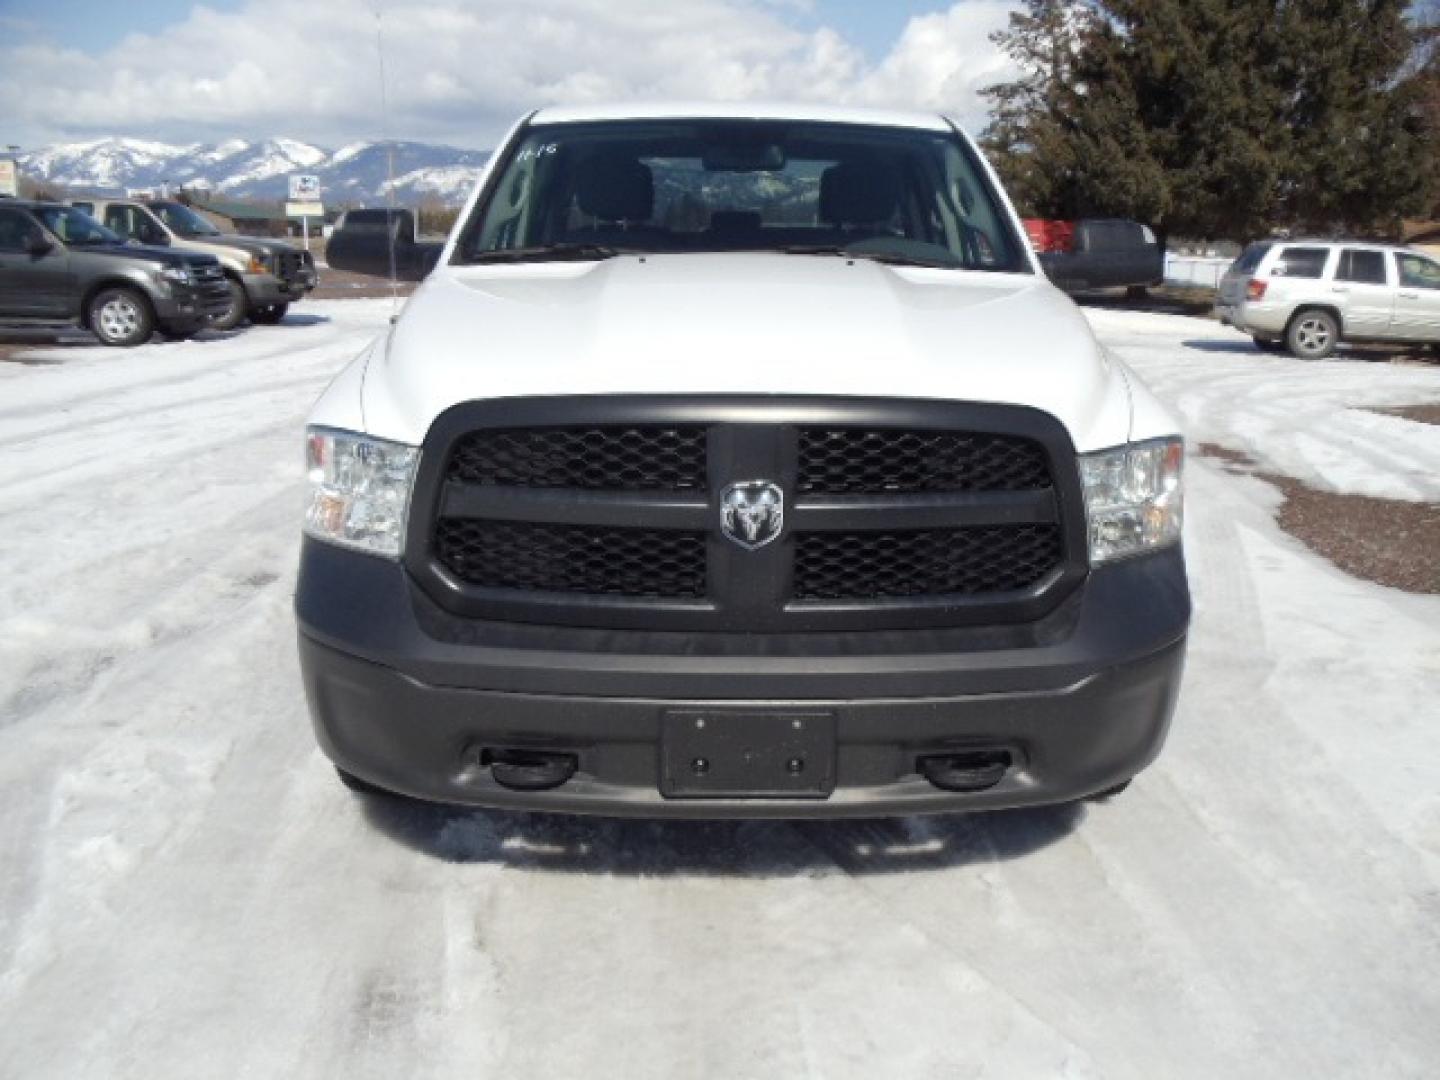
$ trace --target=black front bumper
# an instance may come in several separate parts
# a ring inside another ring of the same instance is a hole
[[[344,770],[384,788],[441,802],[653,817],[790,817],[875,816],[1031,805],[1080,799],[1128,779],[1155,759],[1163,742],[1178,693],[1190,607],[1182,554],[1177,549],[1097,569],[1057,611],[1031,626],[834,634],[718,635],[540,627],[459,619],[439,609],[396,563],[306,540],[297,594],[301,666],[317,736],[326,753]],[[661,730],[666,715],[696,709],[723,722],[727,712],[832,715],[835,733],[834,791],[812,798],[667,798],[660,792]],[[939,790],[920,776],[919,759],[960,750],[1008,751],[1014,764],[994,787],[964,794]],[[579,766],[574,778],[552,791],[520,792],[499,785],[484,764],[494,751],[529,750],[573,755]]]
[[[223,316],[230,302],[228,290],[222,277],[217,283],[204,282],[192,284],[170,286],[166,294],[151,297],[157,318],[163,323],[178,326],[203,326]]]
[[[243,275],[242,280],[248,303],[252,306],[261,307],[299,301],[315,288],[317,280],[313,270],[301,272],[292,277],[287,278],[268,273]]]

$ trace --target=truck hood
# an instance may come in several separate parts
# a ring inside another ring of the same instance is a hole
[[[1075,305],[1040,276],[894,267],[859,259],[755,253],[621,256],[601,262],[442,267],[414,294],[383,347],[374,350],[365,373],[361,403],[365,428],[378,436],[417,445],[437,415],[458,402],[480,398],[582,394],[806,394],[953,399],[1034,406],[1060,419],[1080,451],[1122,443],[1129,433],[1130,405],[1125,376],[1107,357]]]
[[[229,235],[188,238],[193,242],[201,243],[212,246],[235,249],[250,254],[273,254],[278,252],[294,250],[294,246],[280,240]]]
[[[67,250],[72,257],[86,257],[93,256],[105,259],[120,259],[135,262],[146,262],[161,266],[191,266],[213,263],[213,257],[192,252],[176,251],[163,247],[132,244],[106,244],[102,245],[68,245]]]

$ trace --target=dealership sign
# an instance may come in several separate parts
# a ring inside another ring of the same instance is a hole
[[[16,166],[15,162],[10,159],[0,159],[0,196],[18,197],[18,184]]]
[[[296,174],[289,177],[289,201],[297,203],[320,203],[320,178],[314,175]]]

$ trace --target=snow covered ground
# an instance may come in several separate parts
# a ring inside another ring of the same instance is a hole
[[[658,824],[474,813],[357,800],[341,787],[312,742],[297,677],[290,609],[301,485],[300,424],[323,383],[384,324],[388,301],[309,302],[288,324],[229,339],[116,352],[78,345],[39,350],[32,365],[0,365],[0,1076],[9,1077],[1109,1077],[1435,1076],[1440,1056],[1440,603],[1351,580],[1277,531],[1273,488],[1192,458],[1187,540],[1197,606],[1188,679],[1173,737],[1160,763],[1113,803],[1011,814],[851,823]],[[1351,361],[1306,364],[1256,353],[1240,335],[1201,320],[1096,310],[1098,332],[1182,412],[1193,438],[1223,442],[1321,485],[1406,498],[1440,498],[1439,430],[1350,407],[1440,400],[1440,370]]]

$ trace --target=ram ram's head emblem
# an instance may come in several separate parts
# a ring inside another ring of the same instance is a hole
[[[783,525],[783,492],[777,484],[767,481],[757,480],[729,484],[721,493],[720,505],[722,530],[729,539],[747,550],[755,550],[768,544],[780,535]]]

